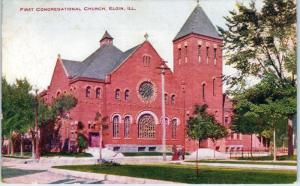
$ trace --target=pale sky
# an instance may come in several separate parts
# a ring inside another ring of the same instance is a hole
[[[172,41],[196,5],[196,0],[116,0],[112,1],[98,0],[73,1],[69,0],[54,0],[50,1],[44,0],[3,0],[3,65],[3,74],[9,82],[13,82],[17,78],[27,78],[29,82],[41,90],[46,88],[50,83],[56,60],[59,53],[63,59],[82,61],[99,47],[99,42],[106,29],[114,38],[114,45],[124,51],[144,41],[144,34],[148,33],[150,41],[162,58],[168,61],[168,65],[173,68]],[[228,11],[233,10],[237,0],[200,0],[200,4],[215,26],[225,27],[225,21],[223,17],[229,15]],[[57,8],[78,7],[83,11],[71,11],[47,12],[35,11],[38,7],[49,8],[53,7]],[[115,6],[132,7],[137,10],[113,11],[109,11],[107,7],[117,7]],[[84,11],[84,7],[106,7],[106,11]],[[224,66],[223,74],[231,74],[234,72],[231,67]],[[20,11],[20,8],[33,8],[34,12],[28,12]],[[240,0],[238,1],[248,3],[250,0]],[[262,0],[256,1],[260,6]]]

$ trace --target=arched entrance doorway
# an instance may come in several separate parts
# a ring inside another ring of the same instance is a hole
[[[155,138],[155,120],[154,116],[149,113],[145,113],[141,115],[138,120],[138,138],[151,139]]]

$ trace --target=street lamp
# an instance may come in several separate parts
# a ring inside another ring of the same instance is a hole
[[[156,67],[161,70],[161,86],[162,92],[161,99],[162,117],[162,129],[163,127],[162,134],[162,145],[163,157],[163,161],[166,161],[166,130],[165,113],[165,76],[164,78],[166,69],[170,69],[164,64],[168,63],[166,61],[162,61],[162,65],[160,67]]]

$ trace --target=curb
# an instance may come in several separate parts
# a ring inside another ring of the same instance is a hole
[[[90,179],[102,181],[115,181],[124,184],[179,184],[181,183],[166,181],[150,179],[139,178],[124,176],[112,175],[108,174],[94,173],[77,171],[61,169],[53,168],[51,168],[47,171],[54,173],[63,175],[68,176],[72,176],[86,179]]]

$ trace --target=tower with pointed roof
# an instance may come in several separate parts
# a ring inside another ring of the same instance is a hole
[[[112,45],[113,43],[113,37],[107,32],[109,31],[105,31],[104,35],[103,36],[100,41],[100,46],[102,46],[106,44],[108,45]]]
[[[202,7],[198,4],[194,9],[180,30],[175,37],[173,41],[174,76],[184,85],[185,93],[185,107],[187,116],[193,112],[194,106],[197,104],[207,104],[210,112],[215,115],[218,121],[222,123],[222,84],[221,80],[222,72],[222,50],[221,48],[222,40],[214,26],[204,11]],[[209,147],[210,145],[208,141],[202,143],[202,147]]]

